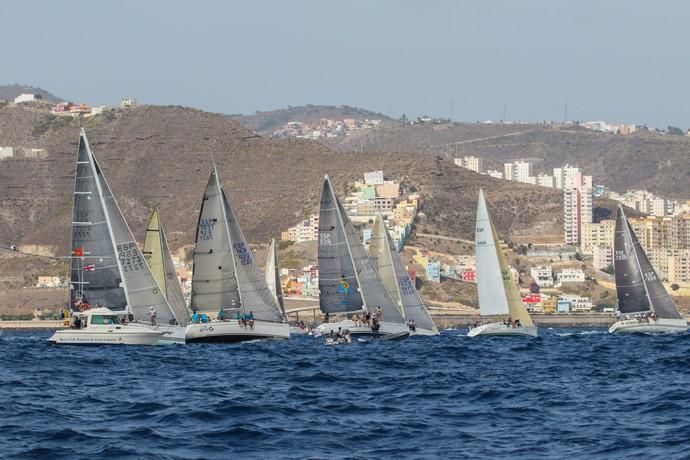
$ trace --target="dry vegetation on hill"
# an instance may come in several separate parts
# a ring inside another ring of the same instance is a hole
[[[424,231],[470,237],[478,187],[485,186],[497,217],[497,225],[500,232],[529,228],[542,218],[547,225],[558,225],[559,195],[556,191],[495,180],[456,167],[450,162],[433,156],[410,153],[384,153],[360,154],[336,152],[318,143],[304,140],[275,140],[263,138],[242,127],[230,117],[182,107],[145,106],[132,110],[114,110],[82,121],[93,148],[136,237],[141,239],[151,208],[158,206],[173,248],[193,243],[199,203],[209,174],[213,154],[229,196],[251,242],[264,242],[317,208],[321,179],[325,173],[330,174],[341,194],[347,185],[368,170],[383,169],[388,177],[403,180],[407,190],[419,190],[425,195],[427,220],[419,227]],[[10,106],[0,109],[0,145],[14,146],[18,154],[13,158],[0,160],[0,242],[12,239],[21,244],[51,245],[55,253],[65,254],[68,248],[75,151],[78,138],[78,120],[62,119],[23,108]],[[23,158],[18,148],[46,148],[47,158]],[[33,128],[44,124],[47,128],[38,132]]]

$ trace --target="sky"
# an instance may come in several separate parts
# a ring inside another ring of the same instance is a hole
[[[0,84],[22,83],[40,87],[68,100],[96,105],[117,105],[122,97],[134,97],[147,104],[184,105],[220,113],[249,113],[307,104],[358,106],[397,117],[428,115],[462,121],[492,120],[555,121],[570,119],[642,124],[662,128],[672,125],[690,129],[690,57],[690,1],[579,0],[416,0],[285,1],[69,0],[55,1],[7,0],[0,3]]]

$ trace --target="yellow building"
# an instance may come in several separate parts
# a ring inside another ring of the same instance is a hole
[[[545,298],[542,298],[541,304],[541,308],[544,313],[555,313],[556,311],[556,302],[557,298],[555,297],[549,297]]]
[[[582,226],[581,247],[583,254],[589,255],[593,255],[593,248],[597,246],[613,246],[615,227],[615,220],[603,220],[598,223],[583,223]]]

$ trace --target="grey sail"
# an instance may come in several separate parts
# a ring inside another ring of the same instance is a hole
[[[616,284],[620,313],[639,312],[653,310],[659,318],[674,319],[682,319],[670,296],[664,287],[640,244],[625,215],[620,205],[617,212],[615,240],[614,244]],[[619,267],[621,272],[619,277]]]
[[[621,313],[633,313],[651,311],[651,305],[642,277],[642,273],[638,265],[631,231],[621,207],[618,207],[614,237],[614,263],[616,287],[618,302],[618,307]]]
[[[193,257],[193,265],[192,288],[190,307],[193,311],[209,313],[216,312],[221,308],[241,308],[241,302],[235,272],[235,263],[231,248],[231,244],[225,215],[223,198],[215,168],[211,174],[203,198],[197,227],[196,242]]]
[[[98,195],[103,207],[107,230],[112,245],[115,249],[117,266],[120,274],[129,309],[136,321],[144,322],[149,320],[151,306],[156,310],[158,323],[173,324],[178,323],[172,310],[144,259],[143,255],[130,230],[99,166],[90,148],[83,129],[82,134],[85,148],[95,180]]]
[[[335,195],[330,180],[326,175],[322,189],[319,228],[319,282],[321,310],[327,313],[356,311],[363,309],[373,312],[380,306],[383,322],[405,323],[401,311],[384,285],[375,267],[374,263],[367,253],[342,205]]]
[[[283,322],[283,315],[266,282],[264,275],[257,265],[254,255],[245,238],[234,211],[227,198],[223,192],[225,211],[232,247],[232,251],[235,257],[236,276],[244,310],[253,313],[254,317],[259,320],[275,322]]]
[[[266,282],[280,309],[283,317],[287,320],[287,316],[285,311],[282,288],[281,287],[276,248],[275,239],[272,239],[267,258],[265,269],[265,276]]]
[[[402,306],[403,317],[407,320],[412,320],[417,328],[437,332],[437,329],[428,311],[402,262],[400,255],[393,247],[391,240],[382,217],[379,213],[376,221],[370,244],[370,254],[377,256],[377,268],[384,284],[398,305]]]
[[[80,136],[76,169],[73,205],[72,233],[71,286],[72,305],[83,298],[92,306],[103,305],[115,311],[124,311],[127,307],[127,298],[124,291],[114,243],[110,235],[103,205],[99,192],[95,170],[91,157],[86,136],[82,129]]]
[[[368,311],[374,312],[377,307],[381,307],[383,321],[386,322],[404,324],[405,320],[398,306],[394,301],[393,297],[384,285],[371,259],[368,255],[342,205],[337,200],[337,205],[341,213],[344,217],[345,234],[356,275],[360,288],[364,304]]]
[[[364,303],[360,293],[359,284],[356,276],[345,233],[341,212],[330,179],[326,176],[323,183],[320,199],[318,253],[320,308],[322,312],[327,314],[353,312],[364,309]]]

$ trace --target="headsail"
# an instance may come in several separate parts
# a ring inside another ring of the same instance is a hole
[[[185,326],[189,324],[191,320],[172,259],[163,227],[160,221],[158,209],[153,210],[146,232],[146,237],[143,250],[143,255],[149,266],[154,277],[164,293],[180,325]]]
[[[488,211],[483,191],[480,188],[477,212],[475,242],[477,273],[477,283],[481,316],[500,315],[508,315],[513,319],[519,319],[522,326],[532,326],[533,322],[522,302],[517,285],[513,280]]]
[[[178,321],[144,259],[143,255],[130,230],[100,168],[90,148],[83,128],[81,132],[79,159],[84,157],[92,178],[82,176],[83,180],[95,182],[96,196],[91,193],[85,195],[86,199],[95,199],[100,201],[100,208],[93,217],[88,212],[95,207],[80,208],[81,213],[77,220],[92,224],[81,227],[88,235],[90,227],[104,225],[106,230],[97,232],[98,241],[88,241],[100,249],[108,246],[115,248],[117,268],[130,311],[137,321],[148,321],[151,306],[156,310],[158,323],[173,324]],[[85,245],[73,247],[85,255],[91,252],[90,245]],[[109,275],[113,268],[110,262],[103,260],[103,264],[108,264]],[[104,222],[96,221],[102,214]],[[98,261],[95,261],[94,272],[98,267]],[[88,177],[89,171],[81,171]],[[78,208],[75,203],[75,217]],[[82,146],[86,154],[82,156]],[[82,164],[78,159],[78,167]],[[116,309],[121,305],[113,305]],[[112,308],[106,302],[105,306]]]
[[[222,189],[217,171],[214,167],[205,192],[198,225],[194,261],[191,308],[201,311],[216,311],[222,308],[240,308],[246,312],[253,312],[255,318],[259,320],[279,322],[283,320],[281,312],[267,285],[264,277],[256,265],[254,256],[248,245],[237,220],[235,213]]]
[[[370,254],[374,260],[384,285],[391,294],[396,303],[402,308],[403,317],[407,320],[413,320],[417,328],[437,332],[437,329],[428,311],[402,262],[400,255],[393,247],[392,243],[381,214],[379,213],[375,222],[370,243]]]
[[[635,313],[653,310],[660,318],[673,319],[682,319],[670,296],[663,285],[641,246],[624,213],[622,206],[618,205],[614,241],[614,263],[618,306],[621,313]]]
[[[265,269],[265,276],[266,282],[277,303],[280,308],[283,318],[287,319],[284,305],[282,288],[281,286],[279,273],[276,248],[275,239],[272,239],[267,258]]]
[[[366,251],[342,205],[335,195],[327,175],[323,184],[319,228],[319,285],[321,293],[321,310],[337,307],[329,312],[346,312],[364,308],[373,312],[377,307],[381,307],[383,322],[404,323],[403,315],[385,286]],[[359,296],[353,295],[351,283],[345,292],[342,280],[349,282],[354,279],[359,287]],[[328,277],[322,281],[322,263],[326,263],[324,275]],[[357,305],[358,296],[361,304]]]

